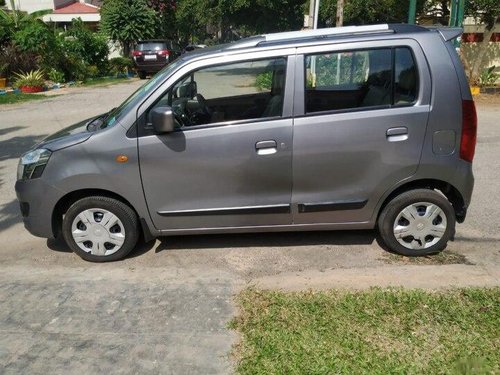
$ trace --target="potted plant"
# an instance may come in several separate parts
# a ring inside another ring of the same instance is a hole
[[[497,92],[497,90],[496,83],[500,75],[495,72],[496,66],[492,66],[482,71],[479,80],[479,84],[481,88],[481,92],[494,94],[493,93]]]
[[[0,88],[5,88],[6,86],[7,80],[5,76],[4,76],[6,68],[8,67],[8,64],[2,64],[4,65],[0,65]]]
[[[24,93],[32,93],[43,92],[44,88],[45,81],[43,77],[43,72],[40,70],[36,70],[28,73],[15,73],[16,78],[13,86],[20,89]]]

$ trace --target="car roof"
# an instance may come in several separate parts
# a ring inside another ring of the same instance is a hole
[[[165,39],[149,39],[147,40],[141,40],[137,42],[137,44],[146,43],[159,43],[170,42],[173,40]]]

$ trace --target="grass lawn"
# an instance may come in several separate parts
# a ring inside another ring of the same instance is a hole
[[[39,94],[25,94],[19,93],[21,94],[12,94],[0,95],[0,105],[5,104],[13,104],[34,100],[48,99],[51,98],[55,97],[58,95],[45,96],[47,95]]]
[[[239,316],[229,324],[241,334],[242,340],[234,350],[238,363],[236,372],[243,374],[500,374],[500,288],[488,289],[458,289],[437,292],[433,291],[390,289],[373,289],[366,291],[340,291],[288,293],[250,289],[244,291],[238,297]]]

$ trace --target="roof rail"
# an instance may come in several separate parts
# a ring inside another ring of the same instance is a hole
[[[428,29],[418,25],[398,24],[380,24],[376,25],[349,26],[330,28],[325,28],[309,30],[285,32],[261,35],[243,39],[239,41],[230,44],[227,49],[249,48],[270,43],[276,43],[294,40],[315,39],[326,38],[338,36],[338,37],[354,35],[389,33],[406,33],[428,31]]]
[[[313,38],[345,35],[360,34],[379,32],[389,32],[391,31],[388,24],[381,24],[379,25],[355,26],[349,26],[330,28],[326,28],[310,30],[286,32],[264,35],[266,42],[275,42],[288,40],[292,39]]]
[[[226,49],[233,49],[257,47],[259,44],[280,42],[283,41],[301,39],[326,38],[332,36],[344,36],[360,34],[375,33],[385,32],[390,33],[394,33],[394,31],[390,29],[388,24],[381,24],[379,25],[355,26],[350,26],[331,28],[285,32],[261,35],[247,38],[241,40],[230,44]]]

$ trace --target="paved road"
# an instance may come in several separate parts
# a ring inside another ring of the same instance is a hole
[[[467,222],[457,228],[457,240],[449,245],[447,253],[460,264],[437,265],[416,265],[387,254],[378,246],[373,231],[176,237],[162,239],[138,249],[125,261],[102,265],[83,262],[59,243],[32,237],[22,228],[13,189],[17,160],[20,154],[44,136],[84,118],[101,113],[118,104],[138,86],[140,82],[88,89],[73,89],[69,94],[45,101],[0,107],[0,368],[2,373],[148,373],[217,374],[231,372],[230,350],[237,337],[225,327],[235,312],[231,300],[236,291],[249,284],[296,289],[307,287],[366,287],[372,285],[399,285],[425,287],[464,285],[500,285],[500,238],[499,227],[500,207],[500,106],[484,105],[479,107],[480,126],[477,155],[475,165],[476,187]]]

